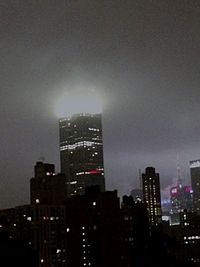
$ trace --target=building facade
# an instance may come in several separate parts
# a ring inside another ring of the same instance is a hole
[[[147,167],[145,171],[146,172],[142,174],[143,194],[144,203],[146,204],[148,212],[150,226],[155,226],[159,225],[162,221],[161,203],[160,186],[160,182],[159,173],[155,173],[155,168],[151,167]]]
[[[41,162],[37,162],[34,168],[34,176],[30,181],[30,186],[31,204],[44,204],[42,205],[49,204],[47,205],[55,204],[60,205],[64,204],[67,198],[67,185],[66,178],[64,174],[55,174],[55,168],[54,164],[45,163]]]
[[[194,211],[196,211],[199,215],[200,213],[200,159],[196,160],[190,161],[190,168],[191,178],[191,182],[193,193],[193,197]]]
[[[103,162],[103,151],[102,128],[101,114],[80,113],[82,114],[75,114],[69,117],[63,118],[59,120],[60,140],[60,152],[61,168],[61,172],[65,174],[67,179],[68,191],[68,196],[80,194],[85,194],[85,187],[91,186],[98,185],[101,192],[105,191],[104,165]]]

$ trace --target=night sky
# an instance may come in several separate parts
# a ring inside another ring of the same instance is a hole
[[[103,97],[103,125],[105,170],[107,190],[118,189],[119,195],[128,194],[133,187],[138,185],[138,173],[139,167],[143,172],[146,166],[154,166],[160,177],[163,196],[167,195],[167,187],[176,181],[177,173],[177,154],[179,158],[182,177],[186,184],[190,182],[189,161],[200,157],[200,63],[199,59],[200,49],[200,2],[191,0],[82,0],[0,0],[0,122],[1,126],[0,143],[0,209],[29,203],[29,181],[33,174],[33,168],[36,161],[44,157],[46,162],[55,163],[57,172],[59,172],[58,122],[55,113],[55,107],[59,97],[64,93],[76,90],[94,89]]]

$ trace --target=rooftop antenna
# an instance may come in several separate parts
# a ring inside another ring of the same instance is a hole
[[[178,153],[177,155],[177,185],[178,187],[182,187],[182,184],[181,171],[179,157]]]
[[[44,163],[45,161],[45,157],[42,155],[41,155],[38,160]]]

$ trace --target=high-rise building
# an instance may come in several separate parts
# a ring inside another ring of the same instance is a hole
[[[159,173],[156,173],[154,167],[148,167],[145,169],[145,173],[142,174],[143,194],[144,203],[146,204],[148,212],[150,226],[155,226],[159,225],[162,221],[161,202],[160,188],[160,184]]]
[[[103,151],[102,128],[101,114],[85,113],[78,113],[67,117],[62,118],[59,120],[60,138],[60,150],[61,168],[61,172],[65,173],[67,178],[68,190],[68,196],[79,194],[85,194],[85,187],[97,185],[100,187],[100,191],[105,191],[104,165],[103,162]]]
[[[190,166],[191,178],[191,182],[193,193],[193,197],[194,211],[200,213],[200,159],[196,160],[190,161]]]

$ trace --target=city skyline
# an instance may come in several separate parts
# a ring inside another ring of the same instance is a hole
[[[160,174],[160,180],[163,197],[176,182],[177,178],[176,159],[179,154],[181,172],[183,183],[190,184],[190,161],[200,158],[200,147],[199,138],[200,130],[199,119],[200,83],[198,55],[200,51],[200,28],[199,13],[200,7],[198,1],[168,1],[164,2],[156,1],[100,1],[60,1],[56,3],[44,0],[40,3],[25,1],[14,2],[3,0],[1,5],[2,21],[0,28],[2,39],[0,46],[1,60],[0,74],[1,78],[0,100],[1,124],[1,136],[0,140],[1,150],[0,160],[1,173],[0,182],[1,208],[10,207],[28,202],[29,198],[29,182],[35,162],[42,158],[56,165],[56,172],[60,172],[59,151],[59,128],[55,111],[56,100],[64,93],[76,90],[95,89],[103,98],[103,131],[105,176],[108,190],[118,189],[119,195],[129,194],[131,190],[139,185],[139,169],[143,170],[148,166],[154,166]]]

